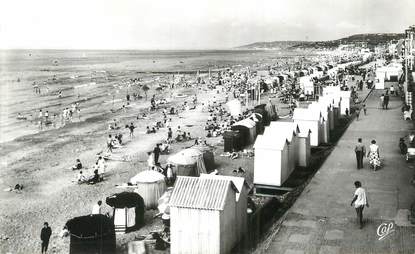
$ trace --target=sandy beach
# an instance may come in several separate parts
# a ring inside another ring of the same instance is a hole
[[[107,63],[99,57],[79,66],[67,64],[64,59],[56,66],[45,60],[45,66],[28,64],[25,71],[21,70],[22,62],[10,60],[6,75],[2,76],[3,81],[8,81],[1,88],[7,91],[6,101],[2,102],[2,119],[7,118],[6,124],[2,121],[2,131],[6,136],[0,146],[1,165],[0,186],[2,190],[17,184],[23,184],[24,188],[20,193],[0,191],[0,205],[7,208],[0,211],[0,230],[3,239],[0,243],[0,253],[31,253],[39,247],[39,231],[44,221],[48,221],[53,231],[50,249],[55,253],[68,253],[69,238],[61,238],[57,235],[68,219],[90,213],[92,206],[98,200],[125,189],[115,188],[115,185],[124,183],[140,171],[147,169],[147,151],[151,151],[156,143],[167,138],[167,129],[163,128],[155,134],[144,134],[146,127],[163,118],[160,111],[149,112],[150,101],[144,98],[134,101],[124,110],[120,109],[125,103],[126,88],[114,86],[125,80],[139,76],[143,82],[150,84],[149,98],[154,94],[158,98],[169,98],[173,101],[168,106],[174,106],[190,100],[190,96],[197,95],[199,103],[195,110],[184,112],[171,118],[173,130],[180,125],[184,131],[190,132],[193,137],[205,137],[203,126],[209,114],[202,111],[201,102],[207,103],[214,95],[218,101],[224,101],[224,94],[218,94],[216,90],[208,90],[205,85],[186,88],[180,87],[173,90],[158,91],[154,89],[157,83],[169,82],[173,74],[151,74],[144,68],[149,60],[141,60],[137,63],[129,59],[114,63]],[[109,161],[105,181],[94,185],[79,185],[73,182],[77,172],[70,169],[78,157],[89,170],[97,159],[97,154],[105,149],[105,140],[108,134],[108,123],[116,118],[122,127],[132,122],[137,127],[134,139],[130,140],[127,129],[121,128],[125,143],[122,148],[116,149],[114,155],[131,159],[127,162]],[[216,62],[210,68],[237,67],[243,63],[258,66],[275,60],[279,53],[259,52],[234,52],[232,60],[224,54],[199,56],[167,57],[161,60],[153,60],[159,63],[152,71],[162,71],[179,72],[177,64],[186,59],[180,71],[193,70],[198,68],[209,69],[209,65],[202,66],[201,61]],[[49,109],[50,115],[75,102],[80,102],[81,117],[63,126],[49,127],[40,131],[36,125],[29,120],[16,122],[15,115],[19,112],[24,115],[35,114],[38,109]],[[247,158],[241,158],[231,162],[229,158],[219,156],[223,151],[223,137],[209,138],[207,142],[215,147],[215,158],[220,174],[232,174],[232,170],[240,166],[249,169],[245,176],[248,182],[252,182],[252,173],[253,161]],[[157,211],[149,210],[145,215],[146,225],[138,231],[117,237],[117,247],[121,253],[126,253],[126,243],[161,227],[160,219],[152,219]],[[48,92],[37,96],[33,93],[31,85],[33,81],[40,82],[47,80]],[[79,97],[74,86],[89,82],[97,83],[92,89],[85,89]],[[194,141],[173,143],[171,153],[192,145]],[[135,118],[140,112],[148,112],[149,116],[148,120]],[[197,74],[188,74],[183,77],[190,83],[194,81]],[[184,98],[170,97],[176,93],[186,94]],[[56,92],[63,90],[63,97],[58,99]],[[168,156],[162,156],[161,161],[163,165]],[[42,55],[38,52],[38,59],[48,58]],[[144,96],[143,91],[136,91]],[[207,78],[206,72],[202,77]]]

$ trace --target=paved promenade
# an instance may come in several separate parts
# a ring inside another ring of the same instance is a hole
[[[415,188],[410,182],[415,172],[415,163],[406,163],[399,151],[399,138],[408,134],[412,127],[411,122],[402,120],[401,101],[396,97],[391,97],[390,110],[379,109],[379,101],[380,91],[374,91],[367,99],[368,116],[361,112],[359,121],[354,120],[339,141],[337,145],[293,206],[289,210],[279,230],[274,231],[265,245],[265,249],[258,252],[269,253],[296,254],[309,253],[415,253],[415,227],[408,222],[407,217],[411,203],[415,201]],[[371,140],[375,139],[380,147],[380,154],[384,166],[379,170],[375,172],[369,169],[367,158],[364,162],[365,169],[357,170],[354,149],[358,137],[362,137],[367,149]],[[361,181],[367,192],[370,207],[363,210],[365,224],[363,229],[359,229],[354,208],[349,206],[355,189],[353,183],[357,180]],[[393,222],[393,227],[388,235],[380,240],[376,230],[381,224]]]

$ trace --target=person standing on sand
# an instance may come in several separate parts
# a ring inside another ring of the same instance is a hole
[[[173,137],[173,133],[171,129],[172,128],[168,128],[168,132],[167,135],[168,133],[167,137],[167,141],[170,143],[172,141]]]
[[[352,206],[354,205],[356,212],[358,221],[360,225],[360,229],[364,228],[363,227],[363,210],[365,206],[369,207],[369,203],[368,203],[365,189],[364,189],[361,187],[362,185],[360,181],[355,181],[354,183],[356,190],[352,201],[350,205]]]
[[[49,242],[52,232],[51,228],[49,227],[48,222],[44,222],[44,225],[42,229],[41,230],[41,236],[40,234],[41,242],[41,253],[47,253],[48,246]]]
[[[157,166],[159,158],[161,150],[160,151],[159,144],[156,144],[156,145],[153,151],[154,155],[154,162]]]
[[[130,132],[130,137],[131,139],[134,138],[134,129],[136,128],[132,122],[131,123],[128,127]]]
[[[39,125],[40,131],[42,129],[43,121],[43,113],[41,108],[39,111],[39,117],[38,115],[39,121]]]
[[[101,214],[101,209],[102,201],[100,200],[96,203],[98,204],[94,204],[92,210],[91,214]]]
[[[107,139],[107,152],[108,150],[111,154],[112,153],[113,143],[112,135],[110,133]]]
[[[367,111],[366,104],[363,104],[363,110],[365,117],[367,115]]]

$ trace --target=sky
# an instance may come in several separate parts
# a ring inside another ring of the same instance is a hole
[[[260,41],[293,40],[332,40],[359,33],[402,32],[410,25],[415,24],[415,0],[410,0],[0,0],[0,49],[19,48],[42,49],[217,49],[234,47]]]

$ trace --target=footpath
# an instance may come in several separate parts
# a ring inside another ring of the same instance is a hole
[[[261,249],[257,249],[256,253],[278,253],[289,254],[316,253],[320,254],[329,253],[357,253],[361,254],[372,253],[415,253],[415,226],[409,223],[408,218],[410,206],[415,200],[415,187],[410,183],[415,171],[415,162],[406,163],[404,156],[400,154],[399,145],[399,138],[407,135],[413,127],[411,122],[402,120],[401,101],[398,97],[391,97],[390,109],[386,110],[379,109],[379,97],[382,92],[374,90],[367,99],[366,104],[368,113],[365,117],[362,110],[359,120],[354,120],[340,139],[332,152],[297,200],[284,216],[282,224],[266,240]],[[357,170],[354,148],[359,137],[363,138],[363,142],[368,149],[371,140],[376,140],[380,148],[380,154],[383,167],[375,172],[369,168],[367,157],[364,161],[364,169]],[[361,181],[367,192],[370,207],[364,209],[363,213],[365,225],[363,229],[359,229],[354,208],[350,206],[355,189],[353,182],[357,180]]]

